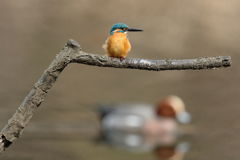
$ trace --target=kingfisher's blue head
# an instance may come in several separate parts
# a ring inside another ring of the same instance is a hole
[[[144,31],[140,29],[130,28],[125,24],[123,23],[117,23],[115,24],[114,24],[110,30],[110,34],[113,34],[115,32],[119,32],[126,33],[128,31],[136,31],[134,32],[139,31]]]

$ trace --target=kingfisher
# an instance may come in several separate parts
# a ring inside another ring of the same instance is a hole
[[[144,30],[133,28],[129,28],[126,24],[122,23],[117,23],[113,25],[110,30],[109,35],[103,46],[103,47],[106,51],[108,56],[111,57],[120,58],[121,60],[126,58],[126,57],[128,53],[131,49],[131,45],[128,39],[127,32],[139,32]]]

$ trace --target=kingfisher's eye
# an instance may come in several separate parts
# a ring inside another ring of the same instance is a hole
[[[126,28],[122,28],[123,31],[126,31],[128,29]]]

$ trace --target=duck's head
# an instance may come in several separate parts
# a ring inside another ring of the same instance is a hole
[[[117,23],[113,25],[110,30],[110,34],[114,34],[112,33],[117,32],[127,33],[128,31],[133,32],[137,32],[142,31],[144,30],[133,28],[129,28],[126,24],[122,23]]]
[[[187,111],[186,111],[184,102],[183,102],[181,98],[172,95],[165,98],[159,102],[156,108],[156,114],[161,117],[163,117],[176,118],[178,122],[183,123],[189,123],[191,119],[191,117]]]

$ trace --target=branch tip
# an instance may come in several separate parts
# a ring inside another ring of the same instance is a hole
[[[11,141],[7,140],[5,136],[3,134],[1,137],[1,143],[3,143],[4,147],[4,149],[9,147],[12,143]]]
[[[224,67],[231,66],[232,63],[231,58],[230,56],[226,56],[225,59],[222,60],[222,63]]]
[[[69,39],[67,43],[66,42],[66,46],[72,48],[76,50],[81,50],[81,48],[80,44],[76,41],[72,39]]]

